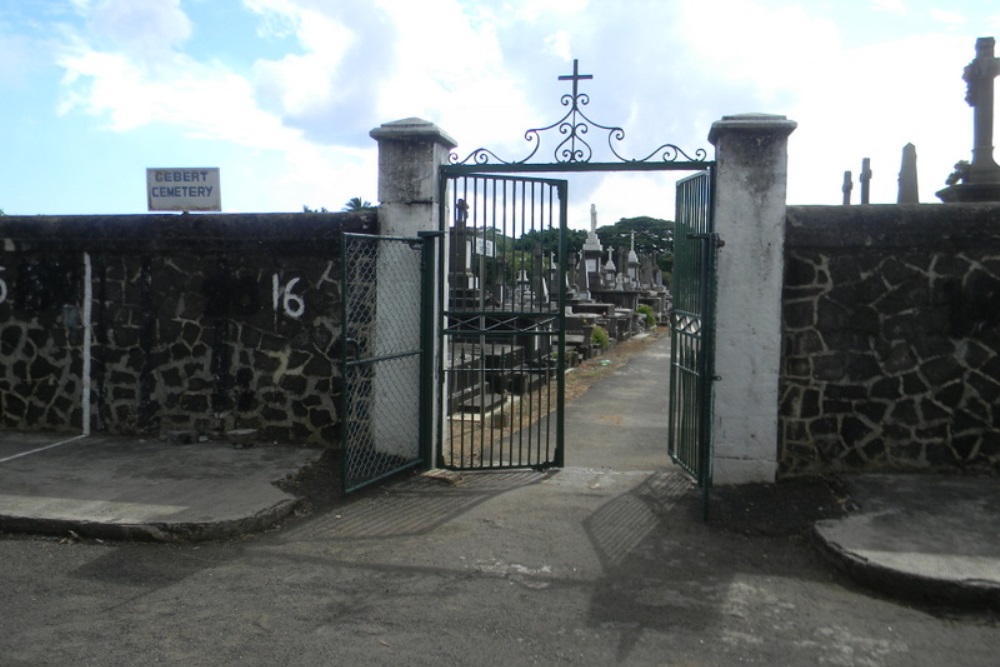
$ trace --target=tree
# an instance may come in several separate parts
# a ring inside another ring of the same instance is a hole
[[[310,209],[307,205],[303,205],[303,213],[328,213],[329,211],[324,207],[317,209]]]
[[[635,249],[637,254],[655,256],[658,267],[664,274],[665,282],[673,270],[673,243],[675,222],[644,216],[629,218],[623,218],[613,225],[606,225],[598,228],[596,232],[604,247],[629,248],[633,231],[635,235]]]
[[[546,229],[542,230],[530,230],[514,242],[514,249],[530,253],[534,252],[536,244],[540,244],[543,255],[548,256],[558,256],[559,229]],[[587,237],[587,232],[580,230],[567,230],[566,241],[568,256],[581,251]]]
[[[351,212],[369,210],[376,208],[371,202],[358,197],[353,197],[347,201],[345,205],[342,209],[343,212]]]

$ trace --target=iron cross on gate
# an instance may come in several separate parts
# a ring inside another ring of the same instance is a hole
[[[574,58],[573,65],[573,75],[562,75],[557,78],[561,81],[566,80],[572,80],[572,95],[574,103],[578,95],[578,82],[581,80],[589,80],[593,79],[593,75],[582,75],[578,73],[578,60]]]

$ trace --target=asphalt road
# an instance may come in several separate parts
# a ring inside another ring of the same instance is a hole
[[[0,535],[0,665],[668,665],[672,667],[703,665],[994,666],[1000,651],[1000,627],[994,614],[912,606],[863,591],[829,568],[813,551],[800,524],[733,520],[733,499],[720,503],[719,521],[702,524],[699,497],[659,451],[664,343],[659,342],[570,406],[568,467],[558,472],[471,475],[451,484],[423,477],[397,481],[263,535],[200,545],[105,543]],[[796,502],[826,502],[822,493],[795,495]]]

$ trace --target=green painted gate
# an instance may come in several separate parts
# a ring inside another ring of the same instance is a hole
[[[670,456],[707,490],[711,481],[711,400],[715,236],[711,227],[713,163],[703,148],[689,154],[674,143],[662,143],[651,151],[631,158],[624,149],[625,129],[593,121],[585,111],[591,98],[579,88],[594,75],[582,74],[575,59],[572,73],[557,77],[572,88],[559,99],[564,112],[557,121],[523,132],[530,151],[519,159],[507,159],[482,146],[463,158],[454,152],[440,169],[441,233],[449,235],[449,274],[438,279],[449,284],[436,295],[441,307],[443,358],[436,367],[442,403],[447,403],[434,438],[438,466],[458,469],[563,466],[563,426],[565,331],[565,276],[557,269],[549,285],[548,306],[541,308],[538,292],[546,267],[566,267],[567,182],[524,178],[527,174],[554,173],[680,171],[707,170],[678,182],[675,244],[673,329],[668,447]],[[529,297],[511,300],[511,294],[535,292]],[[552,246],[557,233],[558,251]]]
[[[564,409],[566,263],[567,181],[468,173],[443,177],[441,230],[447,233],[449,266],[443,303],[443,353],[440,396],[445,408],[438,449],[438,467],[460,470],[560,467],[564,461]]]
[[[714,379],[715,296],[716,292],[716,256],[720,241],[714,230],[712,216],[712,171],[706,170],[677,181],[674,242],[673,301],[670,317],[672,335],[670,381],[668,447],[671,458],[694,477],[703,490],[707,513],[707,500],[712,478],[712,386]]]

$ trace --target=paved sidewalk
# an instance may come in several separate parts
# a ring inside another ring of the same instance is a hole
[[[843,477],[851,499],[858,509],[844,518],[817,522],[815,532],[819,545],[832,560],[860,582],[891,595],[963,605],[1000,607],[1000,479],[930,475],[860,475]]]
[[[302,500],[280,490],[274,483],[295,474],[322,454],[320,449],[259,444],[242,450],[222,441],[174,445],[161,440],[103,436],[86,437],[63,434],[0,432],[0,530],[68,535],[70,530],[81,536],[114,539],[148,539],[166,541],[220,539],[267,528],[292,514]]]

